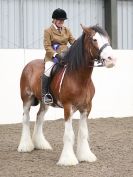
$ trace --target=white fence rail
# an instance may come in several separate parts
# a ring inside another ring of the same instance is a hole
[[[122,117],[133,116],[133,50],[114,50],[117,57],[117,62],[115,67],[111,69],[103,68],[94,68],[93,75],[93,80],[96,88],[96,92],[93,101],[93,105],[92,110],[89,117],[91,118],[108,117]],[[33,59],[40,58],[44,58],[44,50],[38,50],[8,49],[0,49],[0,92],[0,124],[7,123],[17,123],[22,121],[22,103],[20,97],[20,92],[19,83],[20,77],[22,70],[26,63],[27,63]],[[48,112],[45,116],[46,119],[54,119],[63,118],[63,110],[55,108],[50,108]],[[31,120],[35,120],[36,113],[39,107],[34,107],[31,112]],[[79,118],[79,114],[80,113],[76,112],[73,117],[75,118]]]

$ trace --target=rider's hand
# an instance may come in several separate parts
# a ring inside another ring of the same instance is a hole
[[[55,56],[58,60],[60,63],[62,60],[62,56],[60,54],[56,54]]]

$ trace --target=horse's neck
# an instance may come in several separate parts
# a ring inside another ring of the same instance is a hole
[[[91,76],[92,74],[93,68],[86,67],[88,68],[81,68],[79,69],[80,70],[74,71],[71,73],[70,74],[74,81],[83,85],[84,84],[88,83],[89,80],[91,80]]]
[[[84,79],[85,78],[91,77],[93,69],[94,68],[89,66],[89,65],[85,68],[80,68],[78,71],[78,73],[84,75]]]

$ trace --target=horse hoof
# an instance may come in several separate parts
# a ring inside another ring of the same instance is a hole
[[[46,150],[52,150],[52,148],[50,144],[49,143],[47,144],[41,144],[35,145],[35,149]]]
[[[83,155],[79,156],[81,157],[78,156],[78,160],[81,162],[84,162],[82,161],[87,162],[94,162],[98,159],[97,158],[93,153],[89,153],[89,154],[85,156]]]
[[[22,144],[24,145],[21,144],[19,145],[17,150],[19,151],[17,152],[30,152],[34,150],[34,145],[32,144],[27,145],[25,144],[26,145]]]
[[[62,166],[73,166],[78,164],[78,161],[76,157],[66,157],[64,158],[60,158],[57,164],[57,165]]]
[[[52,150],[52,148],[49,142],[44,138],[40,139],[42,140],[36,139],[33,138],[33,141],[35,149],[46,150]]]
[[[92,153],[89,157],[88,161],[91,162],[95,162],[97,159],[97,157]]]

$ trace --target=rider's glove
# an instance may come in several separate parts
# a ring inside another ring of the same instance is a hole
[[[62,56],[60,54],[56,54],[55,57],[56,58],[57,58],[60,63],[62,60]]]

